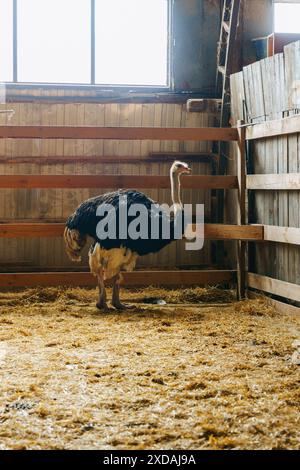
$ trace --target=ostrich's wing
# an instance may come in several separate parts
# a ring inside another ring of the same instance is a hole
[[[106,249],[116,248],[122,246],[127,248],[141,256],[151,253],[157,252],[172,242],[176,237],[175,225],[179,223],[179,236],[183,233],[184,229],[181,225],[183,213],[179,214],[176,220],[163,208],[141,193],[134,192],[132,198],[127,198],[127,223],[125,228],[126,238],[121,238],[121,229],[125,229],[119,225],[119,211],[124,209],[124,205],[122,208],[122,203],[116,206],[116,211],[111,211],[107,214],[104,227],[104,221],[103,219],[102,232],[98,231],[98,239],[102,246]],[[131,234],[128,229],[137,216],[129,216],[128,211],[133,204],[143,204],[146,210],[145,219],[142,220],[143,227],[139,226],[135,229],[143,234],[143,238],[132,238]],[[110,236],[107,232],[109,226],[115,227],[115,233]],[[105,230],[105,238],[102,237]],[[155,227],[155,231],[152,231],[153,227]]]
[[[120,200],[122,201],[126,197],[128,207],[134,203],[138,203],[146,205],[146,207],[151,207],[153,201],[142,193],[134,190],[119,190],[91,198],[82,203],[68,219],[65,225],[70,229],[76,229],[83,235],[88,235],[97,240],[96,229],[97,225],[101,219],[107,215],[97,216],[97,211],[98,207],[104,204],[114,207],[117,215],[118,215]]]
[[[83,235],[88,235],[100,242],[104,249],[109,249],[116,248],[123,246],[140,255],[144,255],[157,252],[172,242],[175,238],[174,233],[175,221],[171,215],[143,193],[133,190],[120,190],[92,198],[81,204],[69,218],[66,224],[68,228],[77,230]],[[147,224],[147,238],[132,239],[128,234],[127,229],[136,216],[128,216],[128,210],[134,204],[142,204],[146,209],[147,215],[146,220],[142,222]],[[98,224],[103,218],[107,224],[107,228],[111,224],[115,223],[116,227],[115,234],[104,239],[97,228]],[[126,229],[127,235],[126,239],[120,238],[119,213],[124,204],[127,211],[127,225]],[[153,238],[151,231],[151,225],[156,222],[159,228],[157,237]],[[163,224],[170,225],[170,236],[164,237]],[[97,216],[97,208],[106,204],[102,216]],[[158,211],[159,207],[162,210]]]

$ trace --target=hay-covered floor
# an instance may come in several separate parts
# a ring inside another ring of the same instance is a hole
[[[0,449],[282,449],[300,448],[300,367],[290,361],[294,351],[293,342],[300,338],[300,317],[277,315],[261,301],[235,303],[232,293],[220,290],[192,289],[177,291],[167,291],[149,288],[141,291],[122,291],[123,300],[136,301],[149,297],[162,298],[173,305],[156,306],[137,304],[135,311],[100,314],[94,306],[96,294],[94,290],[70,289],[66,291],[48,288],[42,290],[32,289],[17,293],[0,293]]]

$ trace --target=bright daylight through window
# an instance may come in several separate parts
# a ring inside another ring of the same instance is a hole
[[[0,81],[12,82],[82,84],[146,86],[168,86],[168,0],[15,0],[0,0]]]
[[[275,3],[275,32],[280,33],[300,33],[300,3],[297,3]]]

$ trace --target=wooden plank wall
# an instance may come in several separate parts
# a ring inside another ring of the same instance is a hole
[[[0,139],[0,174],[94,174],[169,175],[170,161],[148,162],[144,159],[152,152],[211,152],[211,144],[206,142],[162,142],[158,141],[50,140]],[[206,112],[200,113],[186,113],[185,105],[164,103],[148,104],[105,104],[87,103],[69,104],[50,103],[10,103],[3,106],[16,112],[11,119],[5,114],[0,114],[0,124],[5,125],[71,125],[184,127],[205,127],[214,125],[214,115]],[[15,221],[27,219],[45,221],[63,221],[83,200],[102,192],[101,188],[92,190],[84,189],[68,189],[0,190],[0,221]],[[87,265],[86,258],[80,267],[69,261],[64,252],[63,242],[61,238],[19,239],[0,239],[0,272],[30,270],[49,270],[84,269]],[[210,242],[206,242],[204,250],[198,253],[186,252],[182,241],[172,245],[157,255],[151,255],[139,260],[139,266],[147,267],[202,266],[210,265]],[[205,203],[207,223],[210,221],[210,191],[192,190],[184,190],[182,200],[187,203]],[[163,189],[144,190],[151,197],[158,201],[170,203],[170,191]],[[211,174],[212,167],[210,162],[195,161],[192,164],[193,174]],[[85,159],[88,157],[117,156],[117,162],[112,163],[106,158],[102,163],[94,159],[90,162]],[[131,163],[126,160],[122,163],[122,156],[136,156],[141,161]],[[47,161],[47,157],[76,157],[72,160]],[[104,188],[103,192],[110,191]]]
[[[244,68],[243,71],[231,77],[232,105],[232,123],[234,126],[239,119],[244,119],[247,123],[267,121],[298,114],[300,107],[300,41],[286,47],[284,53],[262,60]],[[277,137],[250,142],[248,146],[248,174],[272,174],[295,173],[300,171],[300,147],[299,133],[287,136]],[[300,199],[299,191],[249,191],[248,198],[249,205],[248,209],[249,223],[253,223],[289,227],[300,227]],[[249,271],[268,276],[293,283],[300,283],[300,247],[286,244],[265,243],[261,244],[249,244]],[[226,216],[227,222],[234,223],[236,215],[234,209],[234,199],[235,195],[228,192],[226,203]],[[232,157],[228,163],[228,174],[236,174],[236,156],[234,146],[232,146]],[[234,256],[227,246],[231,260]]]

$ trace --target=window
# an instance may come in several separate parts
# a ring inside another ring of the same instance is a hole
[[[299,20],[300,16],[300,3],[296,3],[295,1],[290,3],[286,2],[279,2],[275,3],[275,32],[282,33],[300,33],[300,24]]]
[[[14,0],[0,0],[0,81],[9,82],[32,83],[82,84],[165,87],[168,83],[168,0]]]
[[[12,0],[0,0],[0,66],[0,81],[13,81],[13,4]]]
[[[96,31],[96,82],[110,84],[149,85],[167,85],[167,32],[168,28],[167,9],[167,1],[155,0],[97,0],[96,5],[95,17]]]
[[[90,79],[91,60],[90,5],[86,0],[53,0],[49,1],[33,0],[19,0],[17,17],[18,27],[17,43],[18,53],[18,81],[27,82],[87,83]]]

